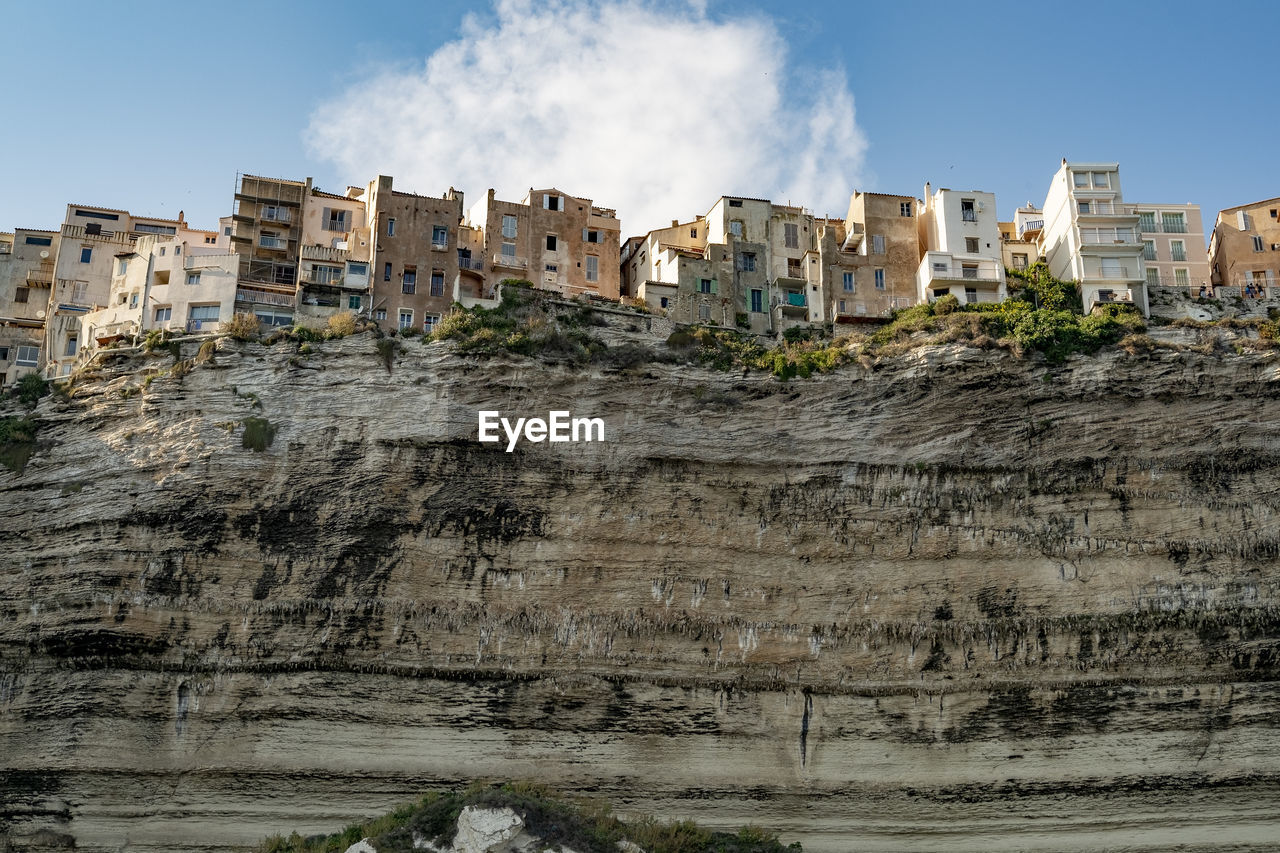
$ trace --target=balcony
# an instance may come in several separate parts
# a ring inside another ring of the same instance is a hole
[[[482,259],[478,258],[473,258],[459,257],[458,264],[460,270],[469,270],[479,272],[483,272],[484,265]]]
[[[188,254],[184,257],[183,268],[187,270],[221,269],[228,272],[235,272],[239,263],[239,256],[235,254],[220,254],[198,255]]]
[[[807,316],[807,301],[805,292],[788,291],[777,296],[774,301],[774,306],[780,309],[783,314],[802,316]]]
[[[978,266],[969,266],[936,263],[930,268],[931,280],[977,281],[998,282],[1002,279],[999,269],[985,268]]]
[[[494,256],[493,263],[494,267],[499,267],[513,269],[526,269],[528,265],[527,259],[525,258],[512,255],[506,255],[499,253]]]
[[[1080,230],[1081,244],[1088,245],[1137,244],[1139,240],[1137,232],[1132,228],[1090,228],[1082,227]]]
[[[344,278],[343,274],[338,274],[327,272],[322,272],[314,269],[305,271],[302,275],[301,279],[303,284],[339,288],[343,286]]]
[[[1077,200],[1077,217],[1104,216],[1114,216],[1137,217],[1132,207],[1119,203],[1105,201],[1085,200]]]
[[[218,320],[210,319],[196,319],[194,320],[188,320],[186,324],[186,331],[189,333],[209,333],[216,332],[219,328],[220,324]]]
[[[1024,240],[1028,234],[1037,233],[1044,229],[1044,219],[1036,219],[1034,220],[1026,220],[1019,225],[1018,232],[1018,240]]]
[[[1089,296],[1089,312],[1101,305],[1123,305],[1134,306],[1134,301],[1132,291],[1127,289],[1122,290],[1102,289]]]
[[[25,280],[28,287],[51,288],[53,283],[53,273],[51,268],[41,268],[39,269],[29,269],[26,274]]]
[[[847,232],[845,240],[839,250],[846,252],[852,252],[857,250],[861,244],[865,235],[865,226],[861,223],[851,222],[847,224]]]
[[[1084,281],[1107,282],[1133,280],[1139,279],[1135,269],[1126,265],[1108,269],[1102,269],[1086,272],[1083,277]]]
[[[63,237],[81,240],[108,242],[123,246],[131,246],[135,239],[126,232],[120,232],[104,231],[100,229],[89,230],[83,225],[62,225],[61,233]]]
[[[1178,222],[1168,221],[1157,222],[1153,220],[1140,219],[1139,226],[1139,230],[1144,233],[1188,233],[1187,227],[1185,221]]]
[[[239,287],[236,292],[236,301],[248,303],[293,307],[295,303],[294,294]]]
[[[319,245],[303,245],[300,250],[302,259],[334,262],[341,263],[346,261],[349,254],[348,250]]]
[[[263,209],[260,219],[265,222],[280,223],[290,223],[292,220],[292,216],[289,210],[282,208],[277,208],[273,209]]]
[[[267,235],[260,235],[258,242],[258,247],[266,249],[284,251],[288,251],[288,239],[284,238]]]
[[[806,287],[808,283],[804,275],[803,271],[792,269],[776,277],[774,283],[780,287],[787,288]]]

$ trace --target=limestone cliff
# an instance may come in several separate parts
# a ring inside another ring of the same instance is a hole
[[[619,372],[548,365],[528,358],[465,358],[443,343],[401,342],[393,353],[364,334],[299,351],[223,340],[192,369],[147,379],[165,357],[123,357],[37,410],[40,446],[20,473],[0,472],[0,835],[18,845],[73,836],[81,850],[218,849],[294,828],[319,832],[410,798],[429,784],[477,777],[537,778],[570,791],[600,791],[622,806],[732,827],[755,820],[812,849],[1202,849],[1271,844],[1280,829],[1280,566],[1280,355],[1110,351],[1053,368],[996,351],[941,346],[795,383],[662,363]],[[530,416],[558,408],[607,420],[606,443],[493,445],[476,442],[478,409]]]

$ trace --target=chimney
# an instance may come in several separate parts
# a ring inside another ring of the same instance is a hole
[[[671,221],[671,227],[675,227],[679,225],[679,221],[678,219],[674,219],[672,220]]]

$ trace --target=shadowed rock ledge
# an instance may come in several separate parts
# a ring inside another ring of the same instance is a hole
[[[317,345],[315,353],[222,340],[210,361],[146,382],[164,358],[124,357],[38,409],[39,447],[21,473],[0,473],[0,836],[19,846],[73,837],[81,850],[222,849],[290,829],[325,831],[410,798],[429,785],[478,777],[540,779],[568,791],[601,791],[620,806],[724,827],[760,822],[810,849],[1261,849],[1280,833],[1280,524],[1280,356],[1114,351],[1051,368],[996,352],[944,346],[795,383],[663,363],[618,373],[458,355],[446,344],[401,343],[389,372],[370,335]],[[478,409],[544,416],[552,408],[607,420],[607,443],[494,445],[476,443]]]

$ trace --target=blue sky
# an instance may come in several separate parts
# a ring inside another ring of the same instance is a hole
[[[920,194],[924,184],[996,192],[1002,218],[1027,199],[1039,204],[1060,159],[1119,161],[1129,201],[1200,203],[1209,228],[1217,209],[1280,194],[1268,143],[1280,121],[1268,95],[1268,67],[1280,29],[1280,3],[1124,3],[900,3],[708,2],[704,11],[670,2],[597,3],[584,14],[633,33],[578,51],[537,28],[571,29],[576,3],[511,1],[505,10],[467,2],[392,2],[364,8],[322,0],[310,3],[132,4],[128,15],[109,3],[6,4],[6,46],[0,53],[9,119],[0,126],[0,228],[57,226],[66,202],[91,203],[187,220],[208,227],[229,210],[237,171],[314,180],[331,191],[389,170],[401,188],[434,195],[454,183],[474,198],[491,185],[509,196],[534,183],[553,184],[619,208],[625,233],[705,210],[718,194],[809,194],[788,200],[841,216],[838,199],[853,189]],[[466,54],[465,74],[441,67],[460,54],[438,54],[433,71],[423,63],[447,43]],[[628,104],[622,113],[587,110],[589,100]],[[376,74],[391,95],[372,106]],[[519,93],[489,106],[489,94],[510,87]],[[824,137],[812,140],[812,117],[823,116]],[[707,68],[732,70],[711,83]]]

